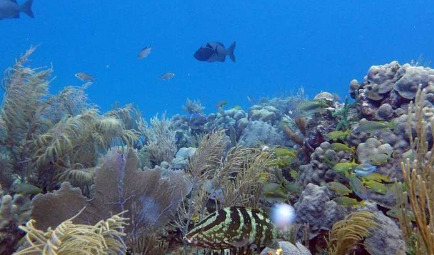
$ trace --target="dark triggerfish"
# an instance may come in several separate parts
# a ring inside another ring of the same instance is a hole
[[[275,239],[277,234],[276,230],[267,213],[256,209],[252,209],[241,207],[227,207],[211,214],[196,225],[183,239],[196,246],[218,250],[239,248],[254,245],[257,247],[262,247],[279,248],[278,243]]]
[[[218,42],[209,42],[211,43],[207,43],[201,47],[195,52],[194,56],[197,60],[201,61],[212,62],[217,62],[215,61],[224,62],[227,55],[228,56],[229,56],[233,62],[235,62],[235,58],[234,51],[236,44],[234,41],[231,46],[227,49],[225,47],[222,43]]]
[[[34,18],[34,17],[33,13],[31,9],[33,0],[29,0],[23,4],[19,5],[16,0],[0,0],[0,20],[5,19],[15,19],[20,18],[20,12],[22,12],[26,13],[29,17]]]

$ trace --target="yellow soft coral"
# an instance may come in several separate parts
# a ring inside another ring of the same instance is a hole
[[[34,227],[35,220],[30,220],[25,226],[19,227],[26,232],[24,248],[13,254],[18,255],[32,254],[33,255],[39,254],[44,255],[68,255],[72,254],[81,255],[100,255],[125,253],[126,248],[122,240],[124,224],[127,219],[116,215],[106,220],[98,222],[95,226],[90,225],[76,224],[72,223],[73,218],[65,221],[53,230],[50,227],[46,232],[39,230]]]

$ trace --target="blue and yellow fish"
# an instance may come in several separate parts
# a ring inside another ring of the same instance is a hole
[[[361,177],[365,177],[373,173],[377,170],[377,166],[369,164],[363,164],[354,169],[354,173],[358,176]]]

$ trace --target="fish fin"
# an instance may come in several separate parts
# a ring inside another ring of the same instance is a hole
[[[21,4],[20,11],[21,11],[27,14],[29,17],[34,18],[34,15],[31,9],[33,1],[34,0],[30,0],[26,1],[22,6]]]
[[[392,120],[389,124],[389,126],[388,124],[389,129],[394,130],[396,126],[395,120]]]
[[[229,48],[228,47],[227,53],[233,62],[236,62],[235,59],[234,51],[236,46],[236,42],[233,42]]]
[[[232,243],[230,244],[233,246],[237,248],[239,248],[249,245],[251,242],[251,240],[247,239],[239,239],[241,240],[236,240]]]

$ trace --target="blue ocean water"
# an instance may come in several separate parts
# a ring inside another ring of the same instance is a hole
[[[347,94],[349,82],[354,78],[361,80],[371,65],[382,64],[398,59],[401,63],[422,57],[427,62],[434,59],[434,1],[424,0],[396,0],[298,1],[284,0],[262,1],[257,0],[239,1],[160,0],[134,1],[34,0],[33,7],[35,18],[31,19],[24,14],[18,19],[0,20],[0,71],[10,66],[17,57],[32,45],[41,45],[31,59],[32,67],[53,65],[56,77],[51,86],[52,94],[68,85],[82,85],[73,75],[83,70],[98,79],[87,91],[92,102],[99,105],[103,111],[108,110],[116,100],[122,104],[135,103],[147,117],[166,111],[170,115],[181,112],[181,107],[187,98],[200,99],[208,112],[215,111],[216,102],[226,99],[230,105],[248,106],[247,96],[257,99],[261,97],[286,95],[296,92],[301,85],[310,97],[321,91],[337,92],[343,97]],[[193,58],[194,52],[204,43],[218,41],[228,46],[234,41],[238,42],[235,51],[237,62],[214,63],[200,62]],[[152,53],[145,59],[137,60],[138,50],[152,44]],[[172,72],[177,75],[171,80],[163,81],[157,78],[167,72]]]

